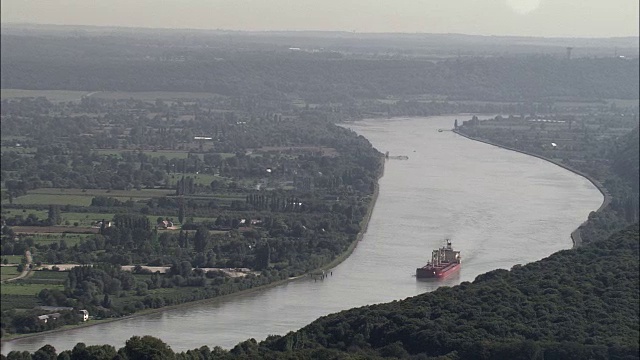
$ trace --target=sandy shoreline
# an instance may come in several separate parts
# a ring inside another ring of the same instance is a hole
[[[489,140],[479,139],[463,133],[454,128],[453,132],[459,135],[474,141],[476,141],[508,150],[517,152],[544,160],[563,168],[575,174],[583,177],[593,184],[600,192],[603,196],[603,201],[596,212],[599,212],[607,206],[608,206],[611,201],[611,196],[606,188],[597,180],[591,176],[570,166],[544,156],[526,151],[495,143]],[[579,247],[582,243],[580,232],[580,229],[587,220],[585,220],[582,224],[571,233],[571,237],[573,244],[573,248]]]

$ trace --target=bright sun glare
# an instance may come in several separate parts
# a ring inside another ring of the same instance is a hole
[[[506,4],[515,12],[519,14],[527,14],[535,10],[539,7],[541,0],[506,0]]]

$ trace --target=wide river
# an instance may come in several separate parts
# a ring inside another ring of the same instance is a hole
[[[471,116],[459,115],[422,118],[404,118],[367,120],[346,126],[369,139],[378,150],[395,155],[407,155],[409,160],[387,160],[384,177],[380,181],[380,193],[366,234],[351,256],[332,271],[333,275],[322,282],[304,278],[279,286],[233,297],[89,327],[16,340],[2,344],[2,354],[15,350],[34,351],[46,344],[51,344],[59,351],[71,348],[80,341],[88,345],[109,343],[120,349],[132,335],[151,335],[163,339],[177,352],[207,345],[228,348],[247,338],[263,339],[270,334],[284,334],[302,327],[321,316],[355,307],[406,298],[434,290],[439,286],[471,281],[478,275],[497,268],[509,269],[516,264],[523,264],[541,259],[559,250],[572,248],[570,233],[586,219],[590,211],[597,209],[603,200],[602,195],[588,180],[543,160],[467,139],[449,131],[437,132],[439,128],[450,129],[455,119],[466,120]],[[417,281],[414,275],[416,267],[423,265],[445,237],[450,237],[455,248],[462,251],[463,265],[460,274],[441,282]]]

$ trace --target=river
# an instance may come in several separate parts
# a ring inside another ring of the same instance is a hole
[[[559,250],[572,248],[570,233],[586,219],[589,212],[597,209],[603,200],[602,195],[588,180],[543,160],[467,139],[449,131],[437,132],[439,128],[450,129],[455,119],[466,120],[471,116],[460,115],[419,118],[371,119],[346,126],[369,139],[376,148],[391,155],[407,155],[409,160],[387,160],[385,174],[380,181],[380,193],[367,232],[351,256],[332,271],[332,275],[322,282],[304,278],[283,285],[225,299],[172,309],[157,313],[89,327],[10,341],[2,345],[2,354],[15,350],[35,351],[48,342],[59,351],[72,348],[79,341],[88,345],[109,343],[120,349],[132,335],[151,335],[163,339],[177,352],[207,345],[228,348],[247,338],[263,339],[270,334],[283,334],[300,328],[321,316],[355,307],[401,299],[431,291],[442,285],[455,285],[462,281],[472,281],[478,275],[497,268],[509,269],[516,264],[523,264],[541,259]],[[440,282],[415,280],[415,268],[424,264],[430,258],[431,250],[439,246],[445,237],[451,238],[456,249],[461,250],[463,265],[459,274]]]

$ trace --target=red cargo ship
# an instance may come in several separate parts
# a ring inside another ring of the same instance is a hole
[[[451,241],[447,239],[446,241],[446,245],[438,249],[434,250],[433,249],[431,262],[428,263],[424,266],[416,269],[416,278],[443,278],[460,270],[461,262],[460,251],[454,251],[452,247]]]

